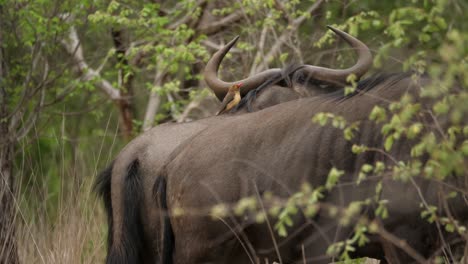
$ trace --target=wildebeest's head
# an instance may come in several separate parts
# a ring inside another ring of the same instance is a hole
[[[242,82],[241,95],[246,96],[239,106],[244,106],[248,99],[249,111],[252,111],[250,104],[253,100],[251,99],[257,99],[257,94],[261,94],[253,110],[257,110],[302,97],[308,97],[326,93],[332,92],[345,86],[349,75],[355,75],[357,80],[367,72],[372,63],[372,56],[368,47],[363,43],[345,32],[329,27],[332,30],[340,37],[346,41],[358,53],[358,59],[355,65],[346,69],[333,69],[310,65],[293,65],[284,69],[276,68],[266,70],[255,75],[239,81],[227,82],[218,78],[218,70],[222,61],[225,56],[237,41],[239,37],[235,38],[214,54],[205,67],[204,75],[207,85],[212,89],[219,100],[222,100],[231,86],[236,83]]]

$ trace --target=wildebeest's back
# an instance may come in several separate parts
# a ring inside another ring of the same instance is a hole
[[[330,168],[335,167],[346,172],[341,179],[341,184],[325,199],[326,203],[344,206],[355,200],[362,200],[375,194],[375,178],[359,185],[353,183],[362,164],[380,160],[387,162],[386,157],[375,152],[370,152],[360,155],[353,155],[350,149],[353,143],[378,148],[382,147],[381,127],[369,121],[369,114],[376,104],[386,108],[390,102],[398,101],[407,91],[426,108],[426,102],[418,98],[419,87],[407,75],[384,79],[376,87],[345,97],[337,94],[299,100],[278,105],[252,114],[225,119],[201,132],[169,162],[167,167],[168,183],[168,208],[206,209],[220,202],[233,203],[246,196],[254,196],[269,190],[276,195],[286,196],[298,190],[301,183],[307,181],[316,187],[325,183]],[[222,255],[223,249],[221,235],[231,231],[220,221],[216,222],[207,217],[172,217],[178,254],[187,254],[179,258],[193,257],[196,263],[197,256],[206,258]],[[389,179],[384,182],[383,197],[389,200],[389,213],[401,218],[408,217],[414,220],[411,224],[424,224],[419,215],[419,210],[418,195],[411,183],[400,183]],[[351,142],[344,140],[339,129],[312,123],[311,118],[318,112],[330,112],[344,117],[348,123],[360,121],[360,131]],[[318,240],[308,242],[315,252],[309,251],[310,255],[324,253],[327,246],[337,237],[334,219],[329,219],[322,214],[317,221],[319,226],[329,226],[328,238],[320,235]],[[393,158],[406,160],[409,156],[410,145],[408,141],[395,142],[395,147],[391,152]],[[427,184],[422,184],[428,200],[436,202],[435,189]],[[423,245],[417,239],[413,239],[416,249]],[[394,196],[394,192],[405,192],[397,200]],[[341,236],[349,235],[346,229],[342,228]]]

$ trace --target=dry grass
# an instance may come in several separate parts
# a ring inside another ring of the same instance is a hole
[[[18,251],[21,263],[43,263],[48,264],[103,263],[105,258],[107,243],[107,223],[102,202],[93,191],[93,184],[99,171],[104,168],[114,156],[113,152],[121,147],[118,142],[118,128],[110,125],[111,113],[109,113],[105,130],[99,135],[75,138],[68,138],[64,128],[57,134],[42,138],[47,143],[39,142],[33,149],[25,143],[22,147],[21,158],[15,169],[17,177],[18,188],[16,201],[17,211],[16,219],[17,227],[16,235],[18,244]]]
[[[51,223],[47,214],[39,212],[34,219],[24,221],[20,224],[17,232],[19,253],[20,257],[22,263],[37,263],[56,264],[66,263],[70,264],[79,263],[103,263],[106,249],[106,241],[105,243],[107,225],[102,208],[98,205],[99,203],[94,194],[89,191],[90,188],[85,188],[74,195],[69,195],[65,196],[59,201],[60,205],[57,213],[57,217]]]

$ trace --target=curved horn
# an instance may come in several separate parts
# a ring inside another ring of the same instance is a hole
[[[336,34],[347,42],[356,51],[358,55],[358,59],[357,63],[353,66],[347,69],[332,69],[316,66],[308,65],[304,65],[304,71],[306,75],[317,80],[326,82],[342,86],[346,85],[347,81],[346,80],[348,75],[352,74],[356,75],[357,79],[358,79],[367,72],[372,64],[373,59],[370,51],[368,47],[363,43],[359,40],[348,34],[340,30],[334,28],[330,26],[326,26]]]
[[[229,88],[233,85],[237,83],[241,83],[243,84],[240,91],[242,95],[247,94],[250,90],[254,89],[269,79],[277,76],[281,76],[281,69],[277,68],[267,70],[245,79],[234,82],[227,82],[223,81],[218,78],[218,70],[221,62],[227,53],[237,41],[239,39],[239,35],[231,41],[213,55],[206,65],[204,71],[204,75],[205,81],[210,88],[212,89],[219,100],[222,101],[226,94]]]

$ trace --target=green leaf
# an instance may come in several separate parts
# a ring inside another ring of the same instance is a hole
[[[438,101],[433,107],[434,112],[438,114],[446,114],[449,110],[449,106],[447,102],[448,101],[442,100],[444,101]]]
[[[376,121],[377,123],[386,121],[387,118],[385,109],[379,106],[374,106],[374,107],[371,112],[368,119]]]
[[[361,171],[366,172],[364,173],[368,173],[372,171],[373,167],[373,166],[369,164],[365,164],[361,167]]]
[[[441,29],[445,29],[447,28],[447,24],[444,18],[442,17],[435,17],[434,20],[435,24],[437,24],[437,26]]]
[[[407,132],[407,135],[409,139],[413,139],[414,138],[418,135],[419,135],[423,127],[424,126],[420,123],[415,123],[410,126]]]
[[[362,145],[355,145],[355,143],[352,147],[352,152],[355,154],[360,154],[366,151],[367,151],[367,147]]]
[[[363,173],[364,172],[359,172],[357,182],[356,181],[357,185],[358,185],[367,178],[367,174]]]
[[[287,235],[286,227],[283,225],[277,225],[275,226],[279,236],[282,237],[286,237]]]
[[[374,169],[374,173],[377,174],[378,174],[384,171],[385,169],[385,164],[383,162],[379,161],[377,161],[374,166],[375,167]]]
[[[325,184],[326,189],[330,190],[336,185],[339,180],[339,179],[344,173],[344,171],[340,170],[337,169],[333,167],[330,171],[328,175],[326,185]]]
[[[384,148],[387,152],[390,151],[394,142],[394,140],[392,136],[388,136],[385,141],[384,146]]]
[[[420,42],[429,42],[431,40],[431,36],[430,35],[425,33],[421,33],[418,38]]]
[[[447,232],[452,233],[455,231],[455,226],[452,224],[449,223],[445,225],[445,229]]]

